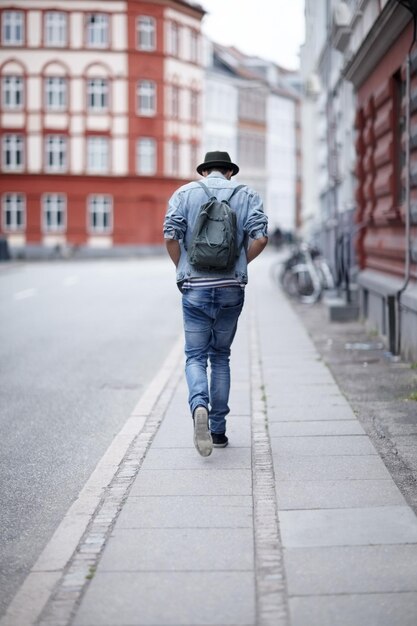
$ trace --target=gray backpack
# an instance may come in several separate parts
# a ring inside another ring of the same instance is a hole
[[[235,187],[227,200],[218,201],[203,182],[197,182],[205,191],[209,200],[201,206],[188,248],[188,261],[197,271],[229,271],[234,268],[239,252],[237,242],[237,223],[236,214],[229,205],[230,201],[234,194],[246,185],[240,185]]]

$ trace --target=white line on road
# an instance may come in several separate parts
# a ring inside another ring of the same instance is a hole
[[[12,297],[16,300],[20,300],[32,297],[35,295],[37,290],[34,288],[29,288],[15,293]]]
[[[65,278],[64,283],[65,286],[72,286],[78,283],[79,281],[79,277],[75,275],[73,275]]]

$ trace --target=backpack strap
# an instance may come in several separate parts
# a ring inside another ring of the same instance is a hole
[[[196,181],[198,185],[202,187],[206,193],[209,199],[211,199],[216,196],[213,196],[213,194],[210,194],[210,192],[207,186],[201,181]]]
[[[228,204],[229,203],[231,199],[235,194],[236,193],[243,188],[247,186],[243,184],[241,184],[235,187],[227,200]]]

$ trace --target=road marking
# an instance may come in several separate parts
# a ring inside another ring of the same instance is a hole
[[[35,295],[37,290],[34,288],[29,288],[15,293],[12,297],[16,300],[20,300],[29,298],[34,296]]]
[[[112,500],[108,503],[105,497],[112,485],[117,479],[118,472],[131,471],[133,465],[141,462],[141,454],[145,455],[151,440],[163,417],[165,409],[163,405],[167,403],[182,372],[180,365],[183,352],[183,338],[180,336],[122,428],[116,436],[99,462],[76,500],[71,506],[60,524],[11,602],[6,613],[0,620],[0,626],[33,626],[38,623],[41,613],[51,600],[65,576],[65,571],[77,557],[77,549],[88,527],[97,517],[96,513],[100,507],[111,506]],[[78,598],[78,594],[72,594],[71,602]],[[121,476],[121,481],[125,488],[126,479]],[[131,455],[135,458],[130,458],[128,452],[132,445]],[[51,624],[58,624],[54,617]],[[119,504],[115,509],[118,514]],[[86,580],[82,575],[82,583]]]
[[[78,283],[79,281],[79,277],[75,275],[73,275],[65,278],[64,283],[65,286],[72,286]]]

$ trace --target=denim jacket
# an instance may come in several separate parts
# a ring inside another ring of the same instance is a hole
[[[189,278],[206,277],[208,273],[196,270],[188,261],[187,250],[200,208],[208,199],[204,189],[194,181],[179,188],[170,198],[167,212],[165,217],[163,229],[165,239],[175,239],[179,241],[181,253],[177,269],[176,281],[180,283]],[[240,251],[234,269],[229,272],[210,272],[210,278],[235,278],[241,283],[246,284],[248,280],[247,265],[247,238],[256,239],[267,235],[267,217],[264,212],[262,201],[257,192],[245,186],[234,195],[230,203],[231,208],[236,211],[237,221],[237,240]],[[228,199],[233,189],[240,184],[232,180],[227,180],[220,172],[212,172],[203,181],[213,195],[219,200]]]

